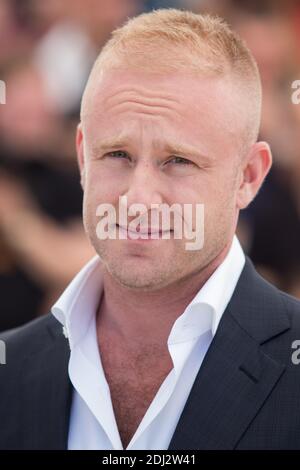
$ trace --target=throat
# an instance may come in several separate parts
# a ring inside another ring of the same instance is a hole
[[[157,393],[162,383],[173,368],[173,363],[166,344],[164,347],[158,344],[146,345],[141,342],[134,346],[123,343],[110,332],[101,329],[98,333],[98,338],[99,352],[105,376],[109,387],[114,413],[120,436],[124,449],[126,449]]]

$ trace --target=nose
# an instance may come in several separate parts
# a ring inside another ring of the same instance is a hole
[[[159,205],[163,203],[162,186],[158,172],[148,163],[141,164],[137,165],[131,175],[126,192],[123,193],[122,196],[127,196],[127,201],[128,207],[132,204],[143,204],[149,212],[153,204]]]

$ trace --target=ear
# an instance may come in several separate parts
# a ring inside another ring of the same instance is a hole
[[[237,205],[238,209],[245,209],[255,197],[263,183],[264,180],[272,165],[272,154],[269,145],[265,142],[256,142],[251,148],[243,164],[240,184],[237,196]]]
[[[84,153],[83,138],[82,125],[80,122],[77,127],[76,138],[76,144],[77,158],[81,177],[80,182],[82,188],[84,191],[85,183],[85,164]]]

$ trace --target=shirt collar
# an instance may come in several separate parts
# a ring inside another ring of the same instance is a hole
[[[189,340],[199,336],[209,330],[215,334],[223,313],[233,293],[245,262],[244,253],[236,236],[234,236],[231,247],[226,257],[195,296],[180,317],[175,321],[168,339],[168,343],[175,343]],[[103,290],[102,271],[102,263],[100,258],[97,254],[83,267],[70,283],[54,305],[51,310],[54,316],[62,323],[65,333],[69,340],[71,349],[87,332],[91,322],[95,318],[95,314]]]
[[[99,256],[95,255],[77,274],[70,283],[56,302],[51,309],[52,313],[63,326],[65,335],[68,337],[71,348],[85,335],[95,314],[103,290],[102,271],[101,267],[102,263]]]
[[[198,292],[187,307],[183,313],[175,322],[171,331],[168,342],[180,342],[190,338],[199,336],[210,329],[213,337],[214,336],[227,305],[231,298],[245,263],[245,256],[237,237],[234,235],[231,247],[225,258]]]

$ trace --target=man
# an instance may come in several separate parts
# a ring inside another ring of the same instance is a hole
[[[271,166],[271,153],[267,142],[257,142],[261,103],[261,86],[255,61],[242,41],[219,19],[171,9],[154,11],[134,18],[114,33],[94,65],[82,101],[81,120],[77,134],[77,152],[84,196],[83,215],[85,230],[97,254],[72,281],[48,315],[26,326],[2,335],[6,348],[6,365],[1,366],[0,447],[6,449],[266,449],[300,448],[300,378],[295,347],[300,336],[300,303],[264,281],[245,257],[235,234],[239,211],[253,200]],[[166,227],[153,222],[152,216],[158,209],[174,205],[183,225],[190,223],[190,231],[177,238],[178,216]],[[108,219],[105,234],[99,219],[103,208],[115,208],[116,223]],[[203,243],[195,249],[187,249],[188,234],[203,230]],[[179,211],[186,205],[204,208],[204,219]],[[137,224],[132,227],[133,206],[142,206]],[[121,216],[125,200],[129,208],[125,219]]]

